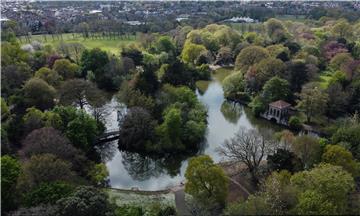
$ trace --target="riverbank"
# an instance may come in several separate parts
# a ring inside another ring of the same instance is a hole
[[[172,206],[176,208],[179,215],[186,215],[189,211],[186,204],[185,197],[190,196],[184,192],[185,186],[181,182],[180,184],[173,187],[162,190],[151,191],[145,190],[140,190],[137,188],[127,189],[107,188],[103,190],[109,195],[110,201],[118,206],[131,205],[140,206],[145,209],[149,209],[155,205],[160,206]],[[240,199],[245,199],[254,192],[249,180],[241,174],[247,169],[245,165],[241,163],[226,162],[218,163],[224,170],[229,180],[229,188],[227,200],[229,202],[234,202]]]

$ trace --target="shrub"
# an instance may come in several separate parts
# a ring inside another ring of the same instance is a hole
[[[290,128],[294,129],[295,130],[300,130],[302,127],[302,123],[299,118],[295,116],[291,116],[288,123],[289,123]]]

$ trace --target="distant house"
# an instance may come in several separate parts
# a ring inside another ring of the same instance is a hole
[[[267,111],[261,114],[262,117],[268,120],[274,121],[279,124],[286,125],[288,125],[288,121],[290,114],[290,112],[291,104],[288,103],[282,100],[278,100],[269,104],[268,107]]]

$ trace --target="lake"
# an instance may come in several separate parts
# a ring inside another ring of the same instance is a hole
[[[110,185],[114,188],[121,188],[128,189],[136,187],[142,190],[159,190],[178,185],[184,180],[184,175],[190,155],[172,155],[160,158],[155,158],[145,157],[138,154],[119,150],[117,146],[117,140],[109,143],[104,144],[101,150],[102,157],[109,171]],[[215,162],[221,161],[222,157],[218,154],[217,150],[224,142],[224,141],[233,137],[240,127],[244,127],[250,129],[281,130],[278,126],[264,120],[260,119],[254,117],[248,108],[236,103],[228,102],[224,97],[221,83],[224,78],[231,73],[231,69],[219,69],[213,72],[212,81],[198,81],[196,93],[198,98],[208,109],[208,126],[204,144],[197,154],[206,154],[211,156]],[[117,111],[120,106],[114,96],[112,100],[105,104],[108,114],[105,118],[106,124],[108,130],[115,129],[118,127],[117,118]]]

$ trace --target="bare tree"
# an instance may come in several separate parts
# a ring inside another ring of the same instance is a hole
[[[225,141],[225,142],[219,150],[220,153],[228,159],[235,162],[241,162],[245,164],[249,170],[253,182],[256,186],[259,182],[259,168],[263,159],[269,154],[272,149],[274,145],[274,141],[269,137],[267,133],[261,133],[253,128],[249,130],[243,127],[242,126],[236,134],[234,138]]]

